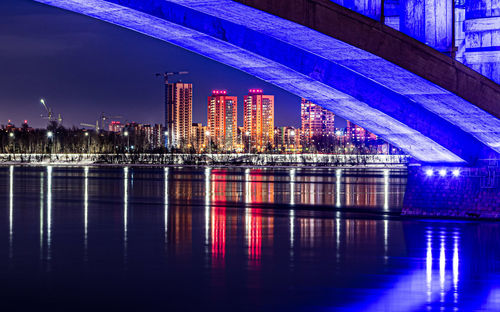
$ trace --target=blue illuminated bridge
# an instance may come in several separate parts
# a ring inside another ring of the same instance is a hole
[[[500,159],[500,88],[498,84],[496,67],[500,62],[500,47],[474,46],[474,39],[470,46],[459,47],[457,51],[443,49],[450,34],[459,36],[435,19],[441,14],[450,20],[452,12],[448,8],[452,0],[400,0],[403,14],[398,23],[401,27],[390,27],[388,22],[381,23],[378,18],[394,23],[394,16],[384,16],[388,6],[398,2],[385,0],[386,8],[375,5],[376,0],[365,0],[369,14],[361,14],[328,0],[50,0],[35,0],[40,2],[103,20],[168,42],[233,67],[316,103],[378,135],[422,162],[437,163],[475,164],[482,159]],[[477,33],[490,32],[490,41],[500,42],[498,9],[486,14],[487,20],[465,21],[464,26],[471,38]],[[433,23],[429,20],[412,21],[420,16],[433,18],[435,28],[420,30]],[[468,67],[451,57],[457,53],[463,55]],[[469,0],[473,3],[496,2],[492,0]],[[336,1],[344,4],[364,1]],[[489,63],[476,63],[487,58]],[[470,9],[471,16],[478,12]]]

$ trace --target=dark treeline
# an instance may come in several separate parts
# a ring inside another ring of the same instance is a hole
[[[130,135],[126,136],[117,133],[105,131],[99,132],[79,129],[75,127],[71,128],[67,128],[60,126],[53,122],[45,129],[36,129],[28,128],[26,124],[19,128],[7,128],[0,132],[0,153],[98,153],[124,153],[128,151],[140,153],[149,152],[161,152],[161,149],[154,148],[143,133],[130,132]]]

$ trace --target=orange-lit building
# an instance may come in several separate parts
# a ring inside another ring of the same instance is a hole
[[[124,125],[119,121],[113,121],[109,124],[108,129],[111,133],[112,132],[118,133],[122,131],[124,127]]]
[[[213,90],[212,95],[208,97],[207,114],[207,130],[210,141],[225,150],[232,150],[236,148],[237,138],[237,97],[227,95],[227,90]]]
[[[307,145],[311,144],[314,138],[335,137],[335,117],[334,113],[303,98],[301,99],[301,124],[302,144],[307,146]]]
[[[165,113],[165,123],[167,134],[167,143],[168,147],[180,148],[182,146],[188,146],[191,142],[192,110],[192,84],[188,83],[176,82],[178,83],[170,83],[166,84],[166,100],[165,104],[166,108]]]
[[[246,139],[252,149],[259,151],[265,150],[267,146],[274,146],[274,95],[264,95],[262,89],[250,89],[249,94],[244,97],[244,128]]]

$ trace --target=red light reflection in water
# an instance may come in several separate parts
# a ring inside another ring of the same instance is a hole
[[[225,204],[227,203],[226,194],[226,172],[222,170],[212,171],[213,178],[212,189],[212,201],[214,204],[211,215],[211,247],[213,263],[224,267],[226,242],[226,211]]]
[[[262,243],[262,218],[259,211],[253,210],[246,214],[246,233],[248,248],[248,257],[250,262],[256,265],[260,263]]]
[[[214,262],[224,266],[226,239],[226,211],[225,207],[215,206],[212,211],[211,226],[212,247],[211,245],[213,263]]]

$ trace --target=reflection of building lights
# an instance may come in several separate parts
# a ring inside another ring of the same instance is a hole
[[[429,176],[433,176],[434,173],[432,169],[427,169],[426,171],[426,175]]]
[[[439,169],[439,175],[443,177],[446,176],[447,172],[445,169],[441,169],[440,171]]]
[[[10,166],[9,169],[9,248],[9,256],[12,257],[13,231],[13,215],[14,193],[14,166]]]
[[[251,182],[250,169],[246,168],[248,169],[245,169],[245,203],[247,203],[247,204],[251,203]]]
[[[52,213],[52,167],[48,165],[47,170],[47,258],[50,259],[51,255],[51,229],[52,219],[51,221]]]
[[[226,212],[224,207],[214,207],[212,213],[211,233],[212,243],[212,258],[217,259],[223,261],[225,257],[225,249],[226,227]]]
[[[439,268],[440,284],[440,288],[441,302],[444,302],[445,290],[445,271],[446,267],[445,244],[445,237],[441,236],[440,250],[439,263]]]
[[[206,168],[205,171],[205,244],[208,245],[209,243],[209,238],[210,218],[210,184],[211,168]]]
[[[165,239],[165,243],[167,242],[168,226],[168,193],[169,195],[168,188],[168,182],[169,168],[164,168],[164,229]]]
[[[341,169],[337,169],[336,172],[336,207],[339,208],[341,207],[340,195],[341,179]]]
[[[89,169],[86,165],[86,167],[84,167],[84,242],[85,256],[87,253],[88,233],[88,175]]]
[[[432,255],[432,232],[429,232],[427,235],[426,266],[426,270],[427,292],[427,299],[428,303],[431,303],[432,297],[432,264],[433,260]]]
[[[389,209],[389,170],[385,169],[387,170],[384,170],[384,210],[386,213]]]
[[[459,271],[459,267],[458,240],[458,236],[454,237],[453,255],[452,266],[453,278],[454,294],[454,298],[456,304],[458,300],[458,289]]]
[[[124,210],[123,214],[124,230],[124,256],[126,256],[127,247],[128,233],[128,181],[128,173],[129,169],[130,168],[126,167],[122,170],[124,170],[124,180],[123,185],[124,189],[123,198]]]

